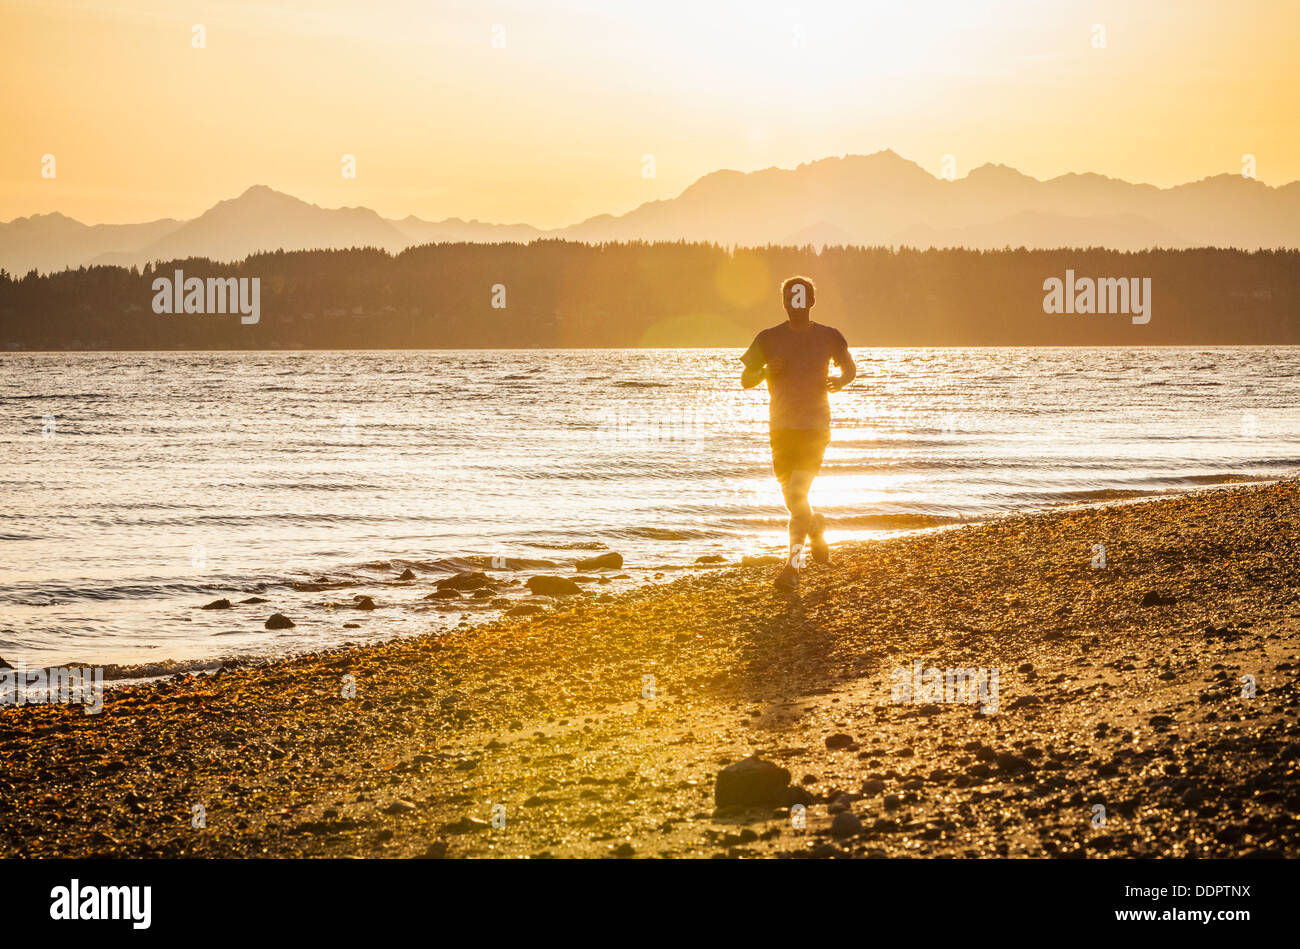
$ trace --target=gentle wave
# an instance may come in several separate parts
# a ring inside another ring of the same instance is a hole
[[[348,353],[0,354],[1,524],[0,595],[9,661],[102,660],[164,674],[230,656],[247,658],[454,627],[491,616],[489,600],[529,595],[522,582],[535,573],[574,576],[579,559],[620,553],[626,575],[581,578],[610,590],[692,567],[698,558],[777,554],[784,546],[785,516],[767,445],[767,391],[741,388],[735,350],[605,350]],[[1300,473],[1299,348],[859,350],[860,381],[831,397],[834,437],[811,497],[835,530],[855,536],[949,526],[1013,511],[1134,498]],[[428,600],[440,578],[480,571],[493,578],[491,589]],[[253,608],[200,611],[206,601],[254,596],[267,600]],[[263,624],[272,611],[291,616],[294,628],[268,632]],[[376,611],[355,608],[353,596],[373,596]]]

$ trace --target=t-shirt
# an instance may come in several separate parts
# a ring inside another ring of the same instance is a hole
[[[830,327],[811,321],[806,329],[794,330],[788,321],[760,332],[741,359],[747,368],[754,369],[766,365],[770,396],[770,426],[772,430],[785,429],[830,431],[830,415],[827,384],[829,364],[833,359],[839,367],[848,361],[847,342],[840,332]]]

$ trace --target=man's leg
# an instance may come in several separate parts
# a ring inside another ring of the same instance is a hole
[[[777,587],[789,591],[795,591],[798,587],[798,569],[805,540],[813,520],[813,512],[808,500],[808,495],[814,475],[813,472],[795,469],[781,483],[786,506],[790,513],[788,529],[789,533],[789,548],[786,561],[775,582]]]
[[[782,485],[786,507],[790,513],[789,530],[790,558],[795,558],[800,551],[811,528],[814,514],[808,498],[814,475],[811,471],[795,470]]]
[[[825,538],[825,519],[824,515],[814,512],[809,530],[810,548],[814,561],[820,564],[828,564],[830,560],[830,553],[829,546]]]
[[[806,497],[812,481],[820,471],[825,453],[830,440],[830,432],[826,431],[809,437],[805,461],[802,467],[807,475],[807,487],[804,492]],[[824,515],[814,512],[809,505],[810,517],[807,534],[811,544],[811,551],[814,561],[820,564],[827,564],[830,560],[829,547],[825,539],[825,529],[826,521]]]
[[[810,549],[814,561],[820,564],[827,564],[830,560],[829,547],[825,539],[825,516],[812,510],[808,497],[815,473],[809,471],[796,471],[795,475],[801,476],[798,483],[785,492],[787,508],[792,512],[789,526],[791,550],[798,544],[802,544],[805,534],[810,544]]]

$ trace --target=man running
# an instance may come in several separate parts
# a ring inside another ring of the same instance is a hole
[[[830,562],[823,515],[813,512],[808,499],[811,483],[819,471],[830,436],[829,392],[836,392],[853,382],[857,370],[841,332],[810,320],[810,312],[815,300],[815,287],[809,278],[795,275],[784,282],[781,290],[788,321],[760,332],[741,359],[745,366],[740,380],[746,389],[757,387],[765,377],[770,385],[770,439],[773,467],[789,511],[789,555],[774,584],[781,590],[795,592],[798,587],[798,566],[806,538],[810,539],[813,559],[820,564]],[[834,361],[840,372],[839,378],[828,377],[829,362]]]

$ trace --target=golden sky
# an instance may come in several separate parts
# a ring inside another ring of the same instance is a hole
[[[945,154],[954,155],[957,177],[990,160],[1041,178],[1083,170],[1165,186],[1241,168],[1243,153],[1256,155],[1258,179],[1273,186],[1300,178],[1300,9],[1298,0],[909,0],[821,2],[774,0],[366,0],[220,0],[0,0],[0,220],[55,209],[91,224],[192,216],[258,182],[328,207],[365,205],[388,217],[465,218],[556,226],[677,194],[697,177],[720,168],[750,170],[889,148],[938,174]],[[356,156],[356,178],[341,175],[344,154]],[[46,154],[55,156],[55,178],[41,177]],[[206,46],[194,48],[194,25],[203,25]],[[654,155],[655,177],[642,174],[646,154]]]

